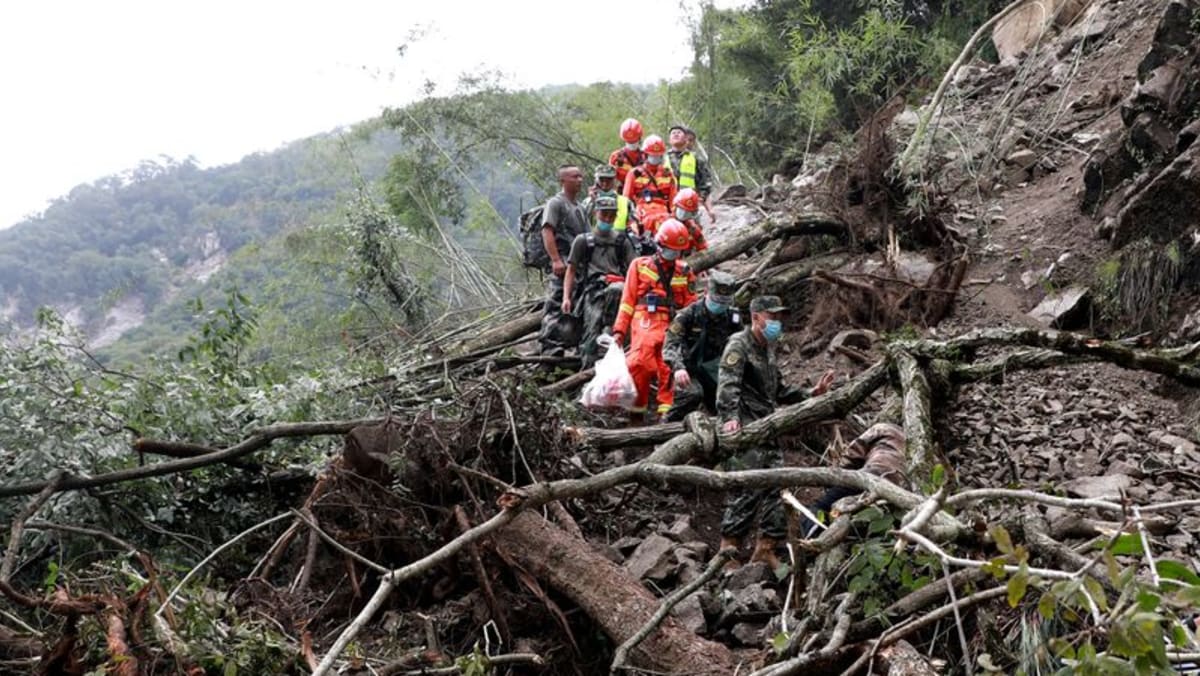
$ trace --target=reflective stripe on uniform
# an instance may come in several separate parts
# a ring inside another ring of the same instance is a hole
[[[632,315],[634,311],[634,307],[632,305],[621,303],[618,310],[622,313]]]
[[[638,265],[638,273],[645,276],[655,282],[659,282],[659,277],[658,273],[654,270],[648,267],[643,265]]]

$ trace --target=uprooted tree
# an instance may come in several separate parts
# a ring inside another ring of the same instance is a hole
[[[951,314],[966,287],[975,244],[945,214],[946,198],[891,171],[899,146],[887,132],[904,107],[896,98],[869,117],[847,151],[787,183],[724,195],[721,221],[742,220],[690,262],[699,272],[719,265],[740,277],[739,305],[758,293],[780,293],[804,309],[802,328],[788,343],[790,356],[837,358],[845,374],[834,389],[728,434],[701,412],[675,424],[627,428],[614,415],[582,411],[570,400],[589,376],[565,372],[573,361],[524,353],[541,320],[533,299],[501,304],[477,320],[426,333],[395,355],[387,376],[339,380],[331,396],[355,405],[317,409],[288,389],[248,399],[221,388],[229,368],[181,372],[169,383],[132,385],[123,373],[97,393],[74,387],[79,378],[50,349],[5,365],[7,375],[52,366],[56,396],[40,413],[83,438],[86,417],[116,398],[126,415],[97,423],[110,438],[133,432],[138,464],[65,460],[55,467],[16,457],[28,478],[0,483],[0,499],[12,519],[0,571],[0,659],[4,669],[42,673],[387,673],[650,673],[733,674],[1010,672],[1165,673],[1200,658],[1195,624],[1200,576],[1175,543],[1198,518],[1200,491],[1187,438],[1158,434],[1176,466],[1128,466],[1067,489],[1018,467],[1021,438],[999,439],[1009,463],[998,471],[962,451],[960,410],[1010,406],[997,391],[1031,373],[1132,372],[1157,389],[1193,401],[1200,382],[1200,342],[1171,347],[1043,329],[994,328],[921,336]],[[1171,2],[1130,108],[1128,142],[1154,141],[1158,153],[1115,168],[1097,154],[1082,171],[1087,190],[1104,180],[1090,207],[1112,214],[1122,244],[1162,184],[1180,176],[1194,146],[1170,147],[1168,129],[1182,140],[1195,127],[1184,70],[1194,67],[1191,3]],[[796,521],[805,516],[812,489],[851,488],[812,537],[791,539],[786,569],[722,572],[733,552],[713,550],[711,523],[724,493],[751,488],[779,490]],[[907,483],[900,485],[830,462],[848,439],[876,420],[896,421],[906,432]],[[225,504],[218,493],[261,493],[273,513],[249,515],[247,527],[214,534],[202,549],[172,525]],[[161,520],[108,518],[109,529],[45,519],[44,513],[115,512],[141,492],[183,493]],[[150,413],[165,400],[205,390],[219,404],[190,428],[162,429]],[[734,453],[766,443],[786,445],[795,466],[750,472],[709,470]],[[338,451],[314,473],[277,468],[279,447],[324,438]],[[1081,444],[1096,444],[1088,421],[1141,417],[1129,410],[1062,411]],[[192,550],[187,570],[172,570],[145,541]],[[1173,486],[1170,499],[1136,490],[1133,473]],[[1109,170],[1141,199],[1117,206]],[[236,422],[265,410],[277,421],[242,432]],[[1173,220],[1161,237],[1178,243],[1184,233]]]

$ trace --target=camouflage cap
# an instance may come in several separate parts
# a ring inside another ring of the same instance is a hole
[[[750,306],[751,312],[780,312],[788,309],[782,303],[780,297],[771,295],[759,296],[753,299]]]
[[[718,270],[714,270],[709,273],[707,287],[709,294],[715,296],[727,299],[731,299],[736,292],[737,282],[735,277],[730,273]]]
[[[596,167],[594,171],[594,175],[596,179],[605,178],[615,178],[617,174],[615,168],[608,164],[601,164]]]
[[[609,193],[602,193],[597,195],[594,201],[594,209],[597,211],[616,211],[618,208],[618,201],[616,195]]]

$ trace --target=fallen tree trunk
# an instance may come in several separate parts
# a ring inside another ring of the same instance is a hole
[[[1186,385],[1200,386],[1200,368],[1176,358],[1181,355],[1190,356],[1196,354],[1197,345],[1161,350],[1136,349],[1115,341],[1107,341],[1065,331],[1026,329],[988,329],[969,332],[957,338],[944,341],[919,340],[901,342],[898,347],[915,355],[950,359],[957,359],[963,350],[971,350],[987,345],[1014,344],[1053,350],[1070,355],[1077,355],[1107,361],[1125,368],[1149,371],[1171,377]]]
[[[747,227],[731,237],[688,259],[689,267],[698,272],[714,267],[720,263],[733,258],[767,242],[784,237],[807,235],[822,235],[845,236],[849,230],[845,224],[834,217],[819,213],[798,214],[774,214],[755,224]]]
[[[852,255],[846,252],[830,252],[773,268],[760,275],[744,280],[735,297],[736,304],[747,305],[754,295],[768,294],[781,295],[796,285],[812,277],[819,272],[840,268],[850,262]]]
[[[496,546],[520,566],[542,579],[569,598],[594,620],[616,644],[624,643],[652,618],[660,603],[631,573],[598,553],[585,541],[571,535],[532,512],[523,512],[495,536]],[[681,627],[673,617],[667,617],[657,629],[631,652],[629,664],[646,670],[692,674],[729,674],[735,671],[735,660],[727,647],[704,639]]]
[[[455,352],[459,355],[465,355],[485,350],[495,345],[507,343],[537,331],[541,325],[542,311],[531,312],[481,332],[473,339],[464,341]]]
[[[899,351],[894,357],[899,377],[903,400],[903,425],[906,437],[906,473],[910,480],[918,481],[929,476],[936,459],[933,436],[930,390],[926,375],[914,357],[909,352]]]
[[[818,421],[843,417],[886,382],[887,374],[887,363],[881,360],[844,385],[821,396],[812,398],[799,403],[779,408],[775,413],[749,424],[734,434],[722,433],[718,434],[719,446],[724,446],[734,438],[749,445],[772,441],[781,434],[792,432],[801,427]],[[577,443],[597,448],[609,448],[643,446],[659,443],[675,437],[684,431],[684,423],[668,423],[649,427],[615,430],[596,428],[572,428],[567,431]]]
[[[64,476],[55,488],[55,492],[91,488],[140,479],[176,473],[237,459],[270,445],[275,439],[346,434],[357,427],[382,423],[383,419],[350,420],[290,423],[283,423],[265,426],[257,430],[248,438],[232,446],[208,454],[115,471],[91,477]],[[0,498],[36,494],[51,484],[46,481],[0,485]]]

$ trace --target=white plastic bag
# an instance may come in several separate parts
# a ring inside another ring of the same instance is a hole
[[[635,385],[627,366],[625,356],[620,346],[613,342],[609,342],[605,356],[595,365],[595,374],[592,380],[584,387],[580,401],[586,407],[596,409],[616,409],[629,410],[633,405],[637,394]]]

